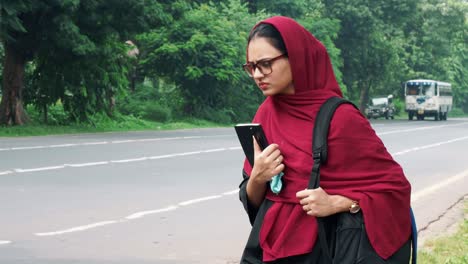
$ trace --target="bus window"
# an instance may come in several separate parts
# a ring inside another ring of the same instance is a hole
[[[440,86],[440,96],[452,96],[451,89],[450,87],[446,86]]]
[[[429,96],[433,96],[434,94],[434,84],[424,84],[422,85],[423,87],[423,95]]]
[[[418,95],[420,94],[420,90],[419,85],[407,84],[407,94],[410,95]]]

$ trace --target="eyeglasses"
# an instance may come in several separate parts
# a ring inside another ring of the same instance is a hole
[[[270,59],[264,59],[260,60],[255,63],[251,62],[249,62],[243,65],[243,68],[247,74],[251,77],[253,77],[255,70],[258,68],[260,72],[264,75],[267,75],[272,73],[272,64],[277,60],[283,57],[287,56],[287,54],[286,53]]]

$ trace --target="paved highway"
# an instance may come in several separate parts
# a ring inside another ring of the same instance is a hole
[[[171,131],[88,134],[57,136],[12,138],[0,138],[0,263],[19,264],[95,264],[99,263],[122,264],[154,264],[236,263],[240,256],[250,228],[248,220],[238,199],[238,185],[241,180],[243,156],[233,128],[219,128]],[[413,187],[412,205],[416,215],[419,229],[424,229],[430,222],[435,220],[468,192],[468,119],[450,119],[446,121],[371,120],[372,124],[390,152],[402,166]]]

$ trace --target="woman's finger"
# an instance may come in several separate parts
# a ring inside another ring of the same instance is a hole
[[[300,199],[302,199],[309,196],[312,190],[308,189],[304,189],[306,190],[302,190],[296,193],[296,197]]]

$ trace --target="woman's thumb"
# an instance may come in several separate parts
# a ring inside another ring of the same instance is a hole
[[[254,155],[257,156],[262,152],[262,151],[256,140],[254,136],[252,136],[254,149]]]

